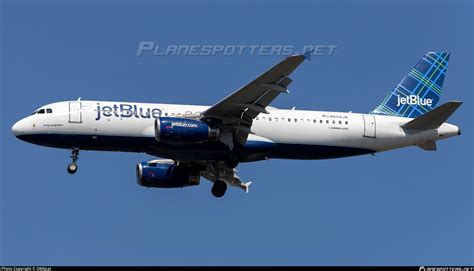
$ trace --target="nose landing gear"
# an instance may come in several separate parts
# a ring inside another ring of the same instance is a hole
[[[69,174],[75,174],[78,168],[77,163],[76,163],[79,157],[78,158],[79,153],[79,149],[78,148],[74,148],[72,151],[70,158],[72,159],[72,162],[68,165],[67,170]]]

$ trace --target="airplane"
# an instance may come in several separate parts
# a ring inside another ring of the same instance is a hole
[[[66,170],[72,175],[78,170],[77,162],[80,150],[111,151],[146,153],[160,159],[137,163],[136,169],[137,183],[143,187],[174,188],[199,185],[201,176],[213,182],[211,192],[216,197],[223,197],[228,186],[240,188],[248,193],[251,182],[242,182],[237,173],[236,168],[240,162],[250,162],[268,159],[327,159],[371,154],[411,146],[417,146],[426,151],[433,151],[437,149],[436,141],[461,134],[459,127],[445,122],[463,102],[450,101],[436,107],[439,101],[450,54],[445,52],[428,52],[419,61],[381,103],[368,113],[334,112],[278,109],[269,105],[280,94],[289,93],[288,88],[292,81],[289,76],[306,59],[310,60],[311,52],[288,57],[233,93],[212,106],[98,101],[80,99],[53,103],[41,107],[12,126],[13,135],[24,141],[44,146],[71,150],[71,161]]]

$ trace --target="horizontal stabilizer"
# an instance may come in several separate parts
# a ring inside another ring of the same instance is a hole
[[[419,147],[426,151],[435,151],[437,150],[437,146],[435,141],[427,141],[429,142],[424,142],[417,145]]]
[[[401,126],[403,128],[417,130],[425,130],[436,129],[440,127],[459,107],[463,103],[459,101],[450,101],[420,116]]]

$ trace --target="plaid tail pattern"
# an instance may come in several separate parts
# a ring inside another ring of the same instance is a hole
[[[450,53],[442,52],[428,52],[416,65],[388,95],[379,106],[369,113],[373,114],[390,115],[397,116],[415,118],[435,108],[439,101],[446,72],[448,65]]]

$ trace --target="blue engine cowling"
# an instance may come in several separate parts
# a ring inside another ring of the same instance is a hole
[[[155,139],[160,142],[173,143],[196,143],[206,141],[215,141],[219,139],[220,131],[218,128],[212,127],[208,124],[199,120],[173,117],[160,117],[155,120]]]
[[[151,162],[142,162],[137,164],[136,172],[137,176],[137,181],[139,185],[147,187],[168,188],[173,188],[189,186],[198,185],[200,181],[200,172],[198,168],[190,167],[186,165],[175,165],[171,163],[158,163],[153,161]]]

